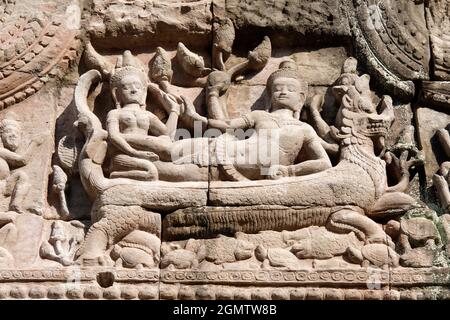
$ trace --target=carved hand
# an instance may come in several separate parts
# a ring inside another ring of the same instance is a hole
[[[289,173],[288,166],[280,165],[274,165],[269,168],[269,178],[272,179],[278,179],[280,178],[289,176]]]
[[[392,106],[393,102],[392,98],[388,95],[383,95],[382,99],[383,103],[387,105],[388,106]]]
[[[380,103],[381,103],[381,112],[385,111],[393,112],[393,102],[392,98],[388,95],[383,95],[382,99]]]
[[[177,102],[182,99],[178,99],[174,96],[166,93],[166,94],[163,95],[165,107],[168,113],[173,112],[177,113],[179,115],[184,112],[184,105],[185,104]]]
[[[204,117],[199,115],[196,110],[194,104],[186,97],[182,95],[180,97],[182,101],[183,104],[184,114],[185,115],[191,118],[196,121],[200,121],[204,123],[206,123],[208,122],[207,118]]]
[[[212,94],[219,95],[223,94],[229,87],[231,83],[231,79],[229,74],[225,72],[221,71],[213,71],[208,77],[208,83],[207,88],[208,94]]]

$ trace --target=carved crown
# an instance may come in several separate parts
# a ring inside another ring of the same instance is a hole
[[[122,78],[126,75],[132,74],[137,75],[144,85],[146,86],[148,81],[143,64],[135,57],[132,54],[129,50],[125,50],[123,55],[118,57],[115,68],[113,69],[112,74],[110,80],[110,84],[112,88],[117,87],[119,84]]]
[[[286,78],[290,78],[295,79],[300,82],[300,89],[302,92],[306,92],[308,88],[308,86],[307,82],[300,78],[298,68],[296,64],[293,60],[287,60],[282,62],[281,62],[279,66],[279,69],[273,72],[268,79],[266,87],[270,92],[273,83],[275,79],[283,77]]]

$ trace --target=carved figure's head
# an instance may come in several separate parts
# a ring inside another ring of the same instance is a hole
[[[281,63],[279,69],[271,74],[267,82],[267,88],[271,97],[271,106],[272,110],[283,109],[287,108],[294,111],[294,117],[299,118],[301,110],[305,102],[308,87],[307,83],[299,78],[298,69],[295,62],[289,60]]]
[[[353,57],[350,57],[345,60],[343,65],[342,68],[342,74],[356,74],[357,70],[357,67],[358,63],[357,59]]]
[[[123,56],[119,57],[112,75],[110,79],[110,84],[113,98],[118,108],[127,104],[132,104],[136,103],[144,107],[146,99],[148,80],[141,63],[127,50],[123,54]]]
[[[16,151],[21,143],[21,127],[18,121],[10,118],[6,118],[0,121],[0,133],[2,141],[4,147],[12,151]]]

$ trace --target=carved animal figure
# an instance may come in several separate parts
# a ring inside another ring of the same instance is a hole
[[[269,268],[269,266],[276,267],[281,267],[291,269],[298,269],[299,261],[295,255],[288,250],[281,248],[266,248],[262,245],[258,245],[255,250],[255,255],[258,260],[263,262],[262,267],[265,268]]]
[[[160,268],[188,269],[194,269],[198,267],[199,263],[203,261],[207,254],[207,250],[205,246],[200,246],[196,252],[190,250],[184,249],[176,245],[175,245],[173,250],[168,252],[162,257],[161,261]]]
[[[345,254],[348,260],[354,263],[360,263],[364,267],[368,267],[371,265],[387,268],[385,267],[391,266],[395,267],[399,266],[399,255],[395,251],[395,250],[382,244],[374,243],[376,244],[369,244],[364,246],[360,249],[353,247],[348,248]]]
[[[116,261],[116,266],[120,266],[128,268],[134,268],[141,269],[145,267],[150,268],[155,267],[159,262],[160,239],[156,236],[149,233],[138,230],[135,230],[126,236],[118,243],[114,246],[110,256]]]

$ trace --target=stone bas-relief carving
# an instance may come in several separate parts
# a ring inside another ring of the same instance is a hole
[[[34,4],[38,20],[25,20],[10,28],[15,2],[7,1],[1,23],[11,29],[0,57],[1,82],[7,84],[0,115],[0,298],[15,299],[394,299],[448,299],[447,278],[450,249],[448,160],[449,152],[447,83],[434,80],[445,79],[445,62],[439,49],[446,46],[436,23],[431,24],[431,47],[423,36],[428,33],[426,21],[446,21],[435,2],[376,4],[369,1],[323,1],[324,10],[316,13],[310,3],[291,4],[270,17],[264,11],[267,5],[233,5],[212,1],[130,3],[96,0],[79,10],[85,24],[56,24],[41,13],[49,4]],[[416,17],[412,23],[397,24],[407,13]],[[438,74],[428,70],[430,58],[438,62]],[[324,37],[313,42],[315,27],[323,31]],[[280,25],[281,13],[293,28]],[[17,79],[37,78],[21,86]],[[71,2],[66,13],[78,12]],[[43,81],[40,87],[33,89],[35,80]],[[335,36],[343,40],[336,49]],[[43,49],[37,53],[35,39]],[[37,66],[28,73],[28,64]]]

